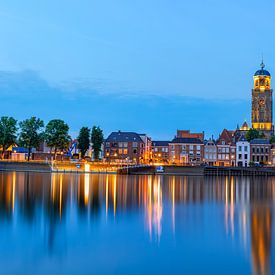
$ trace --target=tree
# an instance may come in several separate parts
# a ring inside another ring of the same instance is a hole
[[[92,146],[94,153],[94,159],[97,160],[99,159],[99,154],[101,150],[101,146],[102,146],[104,140],[103,139],[103,132],[100,128],[100,127],[93,126],[92,131],[91,138]]]
[[[251,128],[251,130],[250,128],[246,134],[246,138],[248,142],[249,140],[249,142],[254,139],[256,138],[260,138],[261,136],[259,132],[255,129]]]
[[[45,140],[47,144],[51,149],[52,151],[54,148],[54,154],[56,159],[56,155],[58,149],[62,152],[66,149],[68,149],[69,145],[71,139],[68,132],[69,132],[69,126],[62,120],[58,119],[54,119],[49,122],[46,127],[45,134]]]
[[[81,158],[84,158],[86,153],[89,148],[90,144],[90,129],[87,127],[82,127],[80,130],[78,138],[77,137],[78,143],[78,149],[80,150],[81,154]]]
[[[44,123],[41,119],[34,117],[29,118],[31,119],[27,119],[19,123],[19,125],[21,129],[19,140],[20,144],[28,149],[28,161],[30,160],[30,156],[31,150],[34,147],[38,147],[41,141],[42,143],[43,139],[43,131]]]
[[[3,116],[5,117],[1,117],[0,122],[0,145],[2,148],[2,153],[1,157],[2,159],[5,157],[5,153],[8,148],[15,143],[17,135],[16,136],[17,130],[17,122],[13,117],[9,117]]]
[[[270,143],[273,144],[275,143],[275,136],[272,136],[270,139]]]

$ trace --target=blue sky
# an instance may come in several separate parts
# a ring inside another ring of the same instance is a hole
[[[250,120],[250,102],[253,73],[258,69],[262,52],[267,68],[272,74],[275,63],[274,47],[275,41],[274,1],[266,0],[262,6],[259,1],[249,0],[199,0],[195,1],[175,0],[127,0],[62,0],[56,1],[28,0],[0,1],[0,85],[2,97],[1,115],[9,114],[21,119],[34,114],[47,121],[58,116],[70,124],[72,135],[76,134],[81,126],[99,124],[107,135],[110,131],[119,129],[150,133],[155,138],[171,138],[177,129],[205,130],[207,135],[217,135],[224,127],[233,128],[245,119]]]

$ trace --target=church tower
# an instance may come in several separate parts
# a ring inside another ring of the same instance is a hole
[[[252,91],[252,128],[253,128],[264,134],[266,138],[270,138],[274,133],[273,119],[272,112],[272,97],[273,91],[271,88],[271,76],[268,71],[264,69],[266,67],[262,61],[261,65],[261,69],[257,71],[254,75],[254,87]]]

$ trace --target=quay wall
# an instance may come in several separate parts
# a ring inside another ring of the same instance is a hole
[[[147,174],[155,175],[153,174],[171,175],[194,176],[275,176],[275,167],[233,167],[213,167],[191,166],[163,166],[163,172],[157,172],[156,167],[152,166],[148,166],[146,167],[133,167],[123,168],[118,171],[118,173],[123,174],[138,175]]]
[[[0,171],[9,171],[28,172],[51,172],[51,168],[49,164],[40,162],[18,162],[4,161],[0,161]]]

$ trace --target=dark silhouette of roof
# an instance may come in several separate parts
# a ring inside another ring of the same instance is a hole
[[[252,144],[270,144],[269,140],[265,139],[254,139],[249,142]]]
[[[168,146],[168,145],[170,141],[152,141],[152,146]]]
[[[182,143],[197,144],[203,144],[203,141],[199,140],[201,139],[195,138],[175,138],[169,143]]]
[[[247,140],[244,135],[241,135],[239,139],[238,138],[238,142],[242,142],[247,141]]]
[[[257,71],[256,71],[254,75],[255,76],[270,76],[270,74],[267,70],[261,69]]]
[[[141,138],[137,133],[133,132],[123,132],[119,131],[117,132],[113,132],[107,137],[106,142],[143,142]]]

